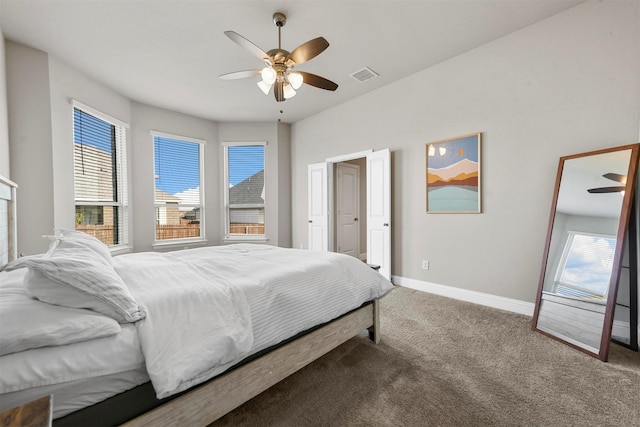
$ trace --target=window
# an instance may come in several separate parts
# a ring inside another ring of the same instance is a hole
[[[556,274],[556,293],[568,296],[600,300],[606,300],[612,272],[613,261],[616,244],[616,236],[599,235],[569,231],[558,270]]]
[[[73,117],[74,121],[74,170],[75,228],[99,239],[109,246],[126,245],[128,241],[128,205],[126,149],[126,125],[74,101]]]
[[[204,212],[203,193],[203,159],[204,141],[184,137],[152,132],[154,144],[155,186],[155,209],[156,241],[164,241],[180,239],[204,240],[203,225]]]
[[[225,172],[225,199],[226,235],[227,239],[244,238],[263,238],[265,233],[265,184],[264,165],[265,143],[254,143],[232,144],[227,143],[224,148]]]

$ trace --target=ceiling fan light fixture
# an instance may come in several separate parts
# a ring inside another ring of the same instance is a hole
[[[277,76],[276,72],[270,67],[266,67],[261,70],[261,75],[263,82],[269,85],[273,85],[276,80],[276,76]]]
[[[257,84],[257,85],[262,91],[265,95],[268,95],[270,90],[272,86],[272,84],[268,84],[263,81],[259,81]]]
[[[303,77],[300,73],[296,72],[292,72],[288,74],[288,80],[291,85],[294,89],[299,89],[303,83]]]
[[[294,89],[291,84],[284,84],[283,89],[284,97],[285,99],[289,99],[295,96],[296,95],[296,91]]]

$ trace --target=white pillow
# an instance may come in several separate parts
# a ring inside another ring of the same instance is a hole
[[[66,307],[90,309],[110,317],[121,323],[135,322],[147,316],[144,308],[136,303],[125,284],[112,267],[106,264],[105,259],[91,249],[81,246],[60,246],[56,240],[44,256],[34,256],[18,258],[6,267],[7,271],[25,267],[29,268],[25,281],[26,293],[41,301]]]
[[[88,234],[74,230],[61,230],[59,235],[52,238],[60,240],[58,246],[66,247],[71,246],[83,246],[89,248],[97,253],[107,261],[109,265],[113,266],[113,261],[109,247],[104,243],[98,239]]]
[[[26,294],[23,285],[26,272],[22,271],[0,273],[0,283],[4,283],[0,290],[0,323],[1,327],[0,342],[0,355],[7,354],[40,347],[64,345],[117,334],[121,331],[120,325],[112,318],[91,311],[51,305],[35,300]]]

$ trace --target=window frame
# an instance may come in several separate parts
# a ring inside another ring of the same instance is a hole
[[[129,124],[113,117],[74,99],[71,99],[72,141],[74,170],[75,172],[75,142],[76,138],[75,113],[76,109],[86,114],[94,117],[116,128],[115,131],[116,139],[115,143],[116,147],[115,153],[111,155],[116,167],[115,175],[116,183],[116,202],[79,201],[76,197],[76,180],[74,171],[73,189],[74,195],[74,217],[77,206],[94,206],[103,207],[107,206],[119,208],[119,216],[125,216],[119,222],[117,244],[107,245],[112,253],[130,249],[130,240],[131,220],[129,200],[129,193],[130,189],[128,165],[128,138]],[[74,229],[76,223],[74,218]]]
[[[267,175],[266,158],[268,141],[223,141],[221,145],[223,152],[222,158],[223,166],[223,188],[224,232],[224,242],[238,241],[267,242],[268,240],[266,232],[266,218],[267,204],[266,189]],[[264,151],[263,167],[264,181],[264,190],[265,194],[264,203],[260,204],[250,204],[234,205],[235,207],[244,208],[262,208],[264,215],[264,234],[234,234],[230,233],[230,198],[229,191],[230,189],[228,147],[238,147],[239,146],[262,146]]]
[[[585,288],[560,280],[566,268],[566,264],[572,248],[574,240],[576,236],[585,236],[609,239],[616,241],[616,236],[607,234],[586,232],[572,230],[568,230],[562,252],[554,278],[554,292],[557,292],[559,286],[560,286],[580,292],[593,292]],[[610,283],[607,285],[601,300],[599,299],[585,298],[578,296],[571,296],[572,298],[583,299],[587,299],[595,303],[605,304],[608,298]]]
[[[206,140],[158,131],[150,130],[152,147],[152,157],[154,180],[153,179],[154,232],[153,247],[164,247],[174,245],[196,244],[206,243],[205,226],[205,192],[204,163]],[[157,240],[157,208],[162,206],[156,202],[155,165],[156,156],[155,147],[156,137],[170,139],[190,143],[198,144],[199,155],[199,192],[200,204],[188,204],[178,203],[178,207],[191,207],[200,209],[200,234],[198,237],[178,238]]]

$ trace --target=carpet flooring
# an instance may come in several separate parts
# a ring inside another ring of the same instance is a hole
[[[381,302],[382,342],[376,346],[363,334],[354,338],[215,422],[209,427],[242,426],[640,426],[640,354],[612,344],[609,361],[605,363],[532,331],[530,317],[403,288],[396,288]]]

